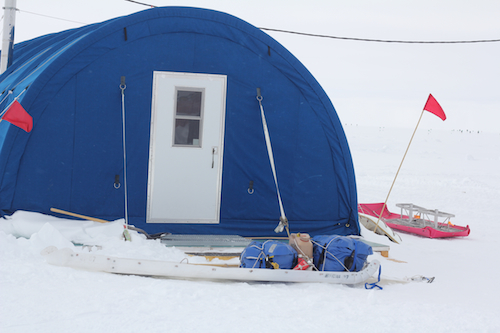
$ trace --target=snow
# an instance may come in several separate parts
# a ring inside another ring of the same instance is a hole
[[[69,247],[76,251],[91,251],[113,256],[175,261],[180,261],[187,257],[180,249],[164,247],[159,241],[146,240],[141,234],[132,232],[132,242],[124,242],[121,238],[123,219],[106,224],[88,221],[62,219],[30,212],[18,212],[0,222],[0,332],[280,332],[317,331],[332,332],[500,332],[499,303],[500,289],[496,281],[500,228],[494,212],[500,197],[500,133],[425,130],[417,132],[388,201],[390,211],[397,211],[396,202],[411,202],[430,209],[436,208],[456,215],[451,223],[471,226],[469,237],[449,239],[428,239],[400,233],[403,240],[401,246],[365,230],[362,234],[370,240],[390,246],[389,259],[377,253],[369,257],[381,261],[383,280],[394,282],[383,284],[383,290],[367,290],[360,286],[314,284],[198,282],[96,273],[48,265],[39,252],[48,246]],[[355,165],[359,202],[384,202],[412,133],[409,129],[345,126]],[[433,283],[411,281],[412,276],[436,277]],[[189,257],[189,262],[200,262],[206,259]]]

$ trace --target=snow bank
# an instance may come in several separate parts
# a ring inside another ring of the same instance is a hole
[[[362,234],[370,240],[390,246],[389,259],[377,253],[369,257],[381,261],[383,278],[395,280],[380,290],[366,290],[361,287],[318,284],[266,284],[197,282],[95,273],[48,265],[39,253],[43,246],[74,247],[75,251],[92,251],[115,256],[180,261],[187,257],[181,250],[164,246],[158,241],[147,240],[140,234],[132,232],[132,242],[122,241],[123,221],[115,221],[108,224],[60,219],[35,213],[17,212],[8,219],[0,222],[0,331],[5,332],[221,332],[336,332],[500,332],[499,305],[500,291],[496,280],[500,226],[495,220],[500,190],[500,176],[497,165],[500,158],[500,136],[486,133],[477,134],[432,131],[418,133],[389,200],[389,209],[396,211],[395,202],[411,202],[430,209],[435,208],[457,215],[452,223],[471,226],[471,236],[454,239],[428,239],[402,233],[402,245],[389,242],[386,238],[367,232]],[[383,202],[411,133],[401,130],[347,127],[346,131],[354,159],[360,202]],[[415,276],[436,277],[434,283],[417,282],[399,283]],[[89,248],[74,245],[69,241],[93,245]]]

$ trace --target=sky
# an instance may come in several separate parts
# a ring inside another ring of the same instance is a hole
[[[448,117],[444,121],[426,112],[418,128],[454,130],[500,132],[500,42],[453,44],[413,44],[368,42],[304,36],[279,32],[265,31],[299,59],[323,87],[336,109],[342,123],[348,125],[415,128],[429,93],[438,100]],[[392,40],[421,41],[454,41],[500,39],[500,1],[494,0],[415,0],[349,1],[325,0],[297,1],[293,0],[210,0],[140,0],[154,6],[187,6],[207,8],[229,13],[258,27],[341,37]],[[147,9],[146,6],[122,0],[17,0],[15,41],[19,42],[50,33],[78,27]]]

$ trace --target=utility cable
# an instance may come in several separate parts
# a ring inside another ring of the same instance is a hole
[[[418,44],[452,44],[475,43],[500,42],[500,39],[493,39],[471,40],[445,41],[421,41],[399,40],[373,39],[365,38],[343,37],[328,35],[307,33],[287,30],[268,28],[260,27],[257,29],[268,31],[277,32],[300,35],[312,37],[327,38],[333,39],[346,40],[368,42],[395,43]],[[125,1],[142,5],[154,8],[158,6],[156,6],[149,4],[133,0],[125,0]]]
[[[343,37],[328,35],[317,34],[307,33],[285,30],[266,28],[258,28],[266,31],[280,32],[284,33],[301,35],[305,36],[314,37],[336,39],[343,40],[347,40],[369,42],[394,43],[419,44],[450,44],[473,43],[498,42],[500,42],[500,39],[494,39],[472,40],[450,41],[422,41],[400,40],[371,39],[365,38]]]
[[[259,27],[258,29],[266,31],[276,32],[299,35],[311,37],[335,39],[340,40],[345,40],[366,42],[370,42],[402,44],[462,44],[483,43],[500,42],[500,39],[490,39],[468,40],[443,41],[407,40],[372,39],[368,38],[346,37],[302,32],[271,28]],[[75,23],[86,25],[87,23],[65,19],[61,18],[32,12],[18,9],[18,11],[34,15]],[[125,0],[125,1],[153,8],[157,7],[157,6],[146,3],[133,0]]]

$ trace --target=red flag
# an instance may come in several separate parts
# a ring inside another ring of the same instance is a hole
[[[16,126],[28,132],[32,131],[33,124],[32,117],[28,114],[16,99],[11,105],[2,118],[2,119],[7,121]]]
[[[428,111],[434,114],[440,118],[444,121],[446,118],[446,116],[443,110],[439,104],[434,97],[430,94],[424,108],[424,110]]]

